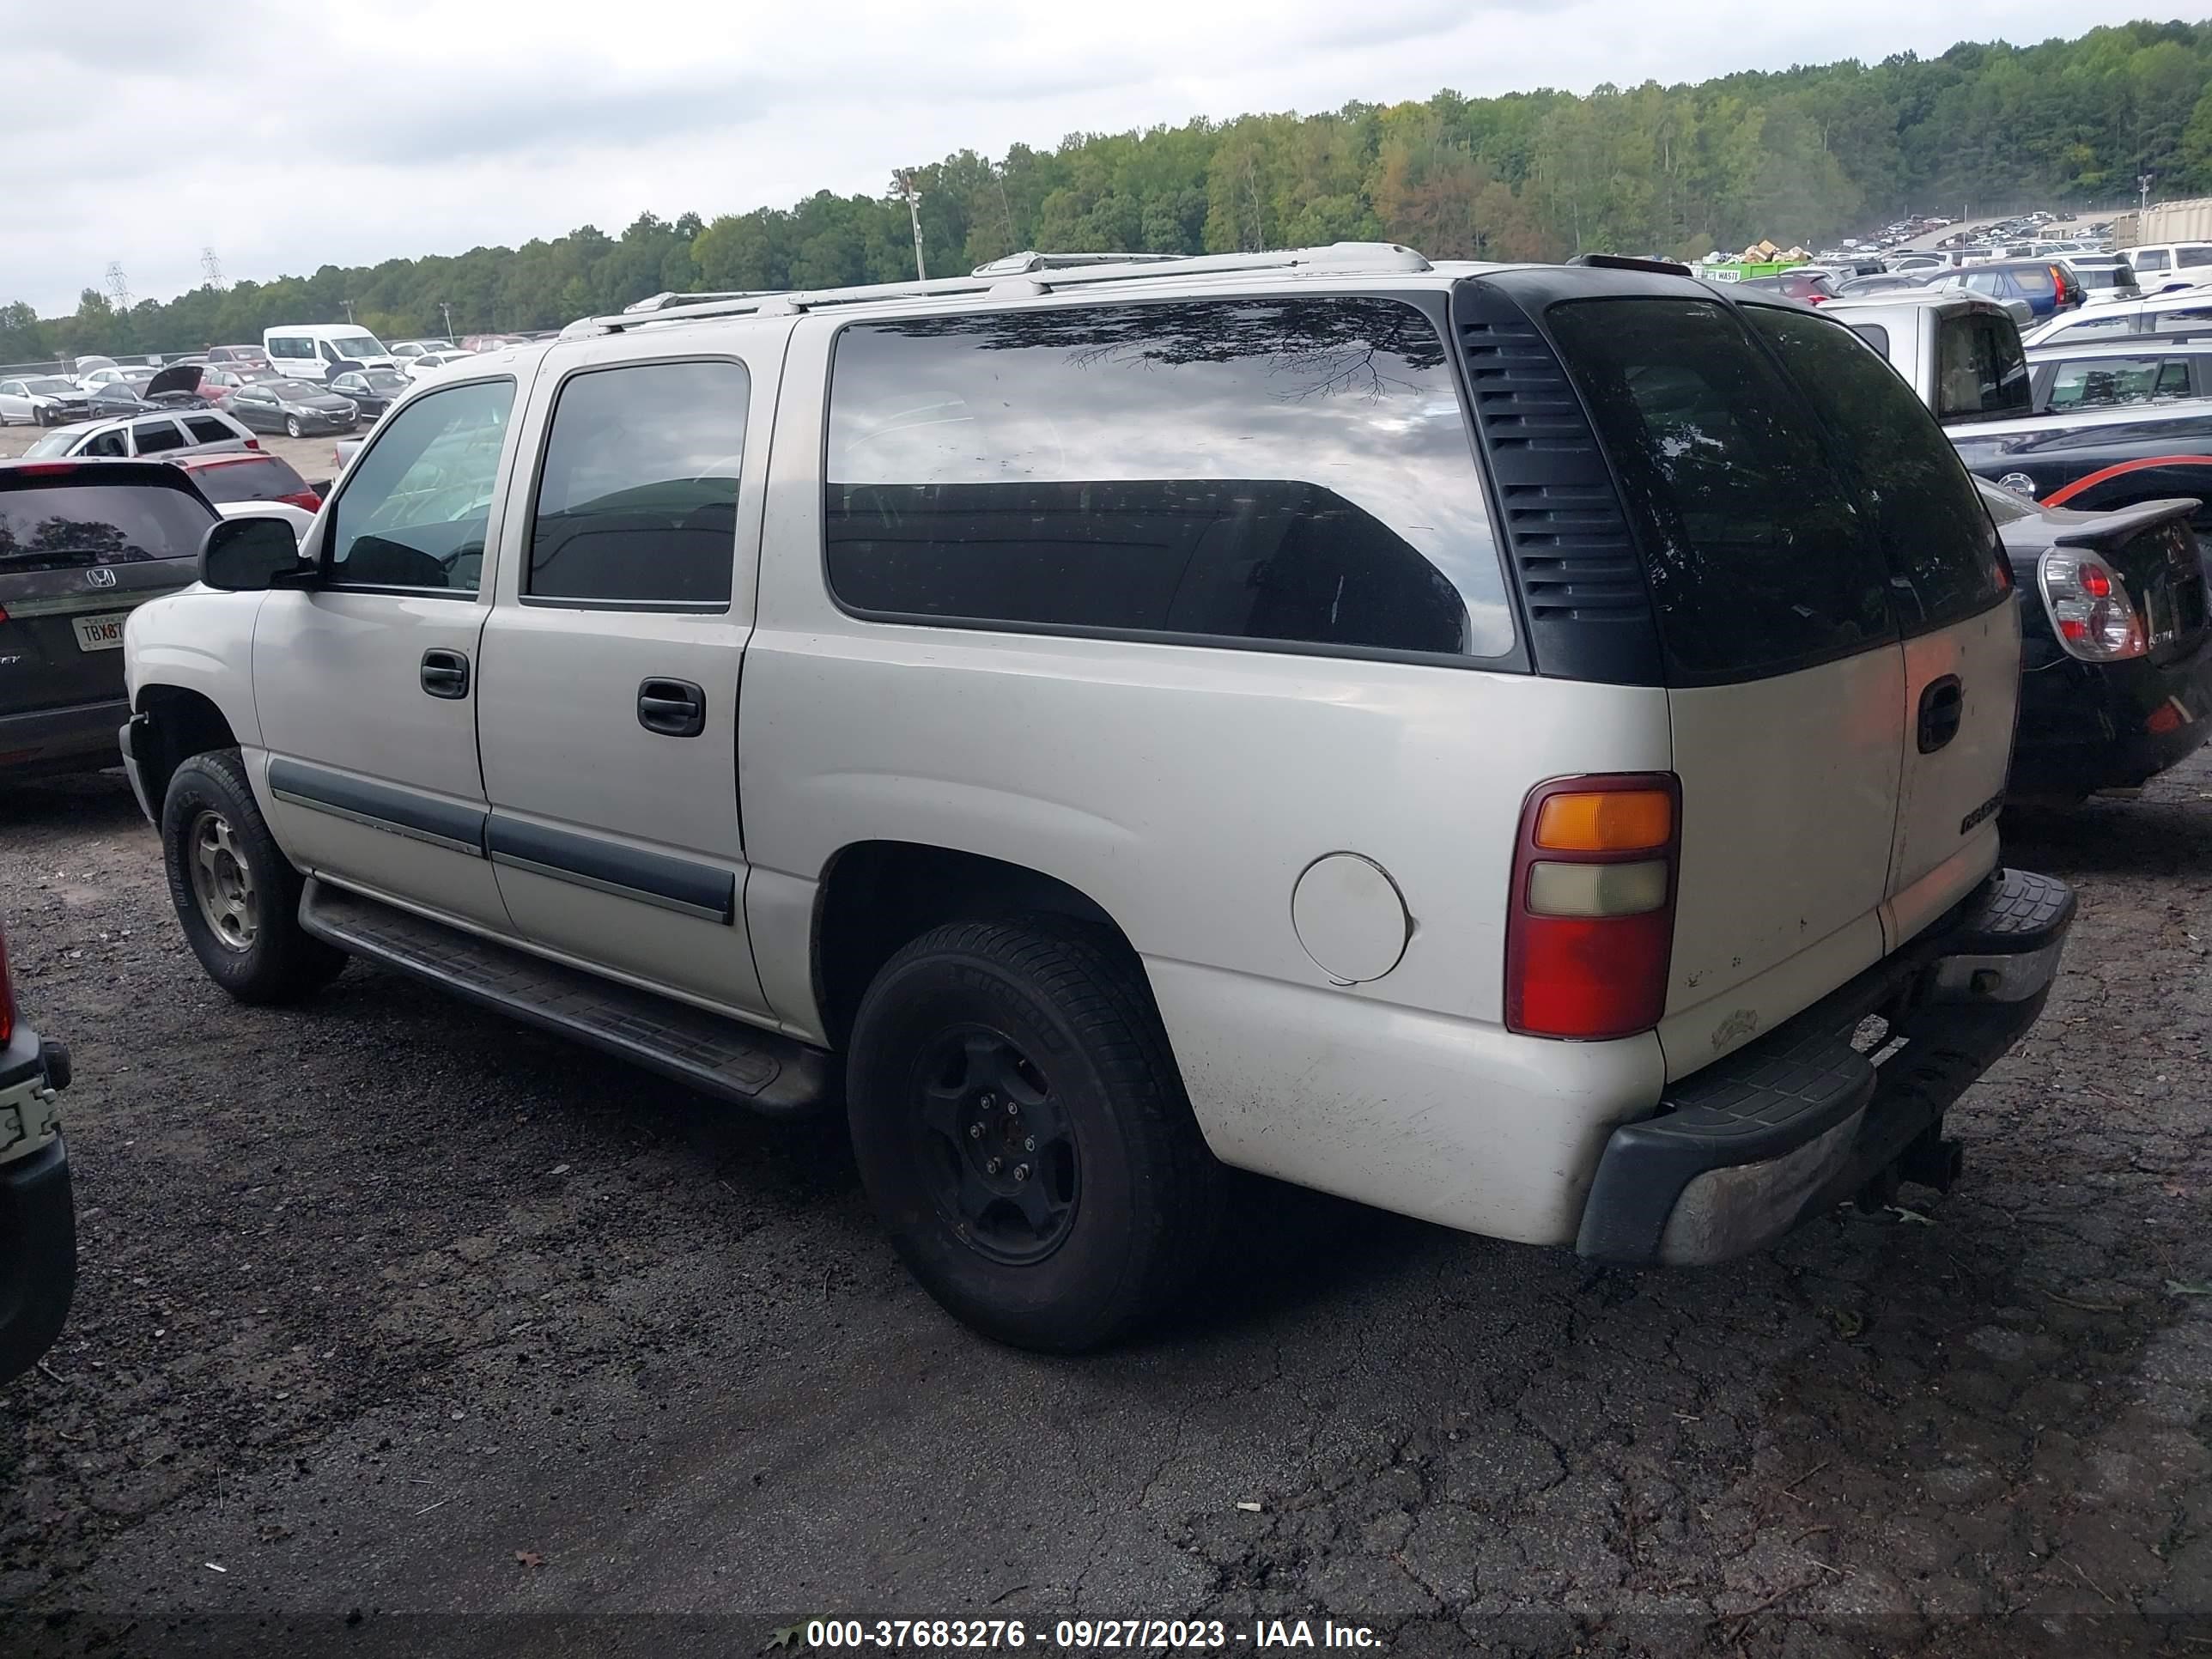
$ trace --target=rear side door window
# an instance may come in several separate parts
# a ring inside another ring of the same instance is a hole
[[[526,602],[725,611],[730,604],[750,380],[744,365],[726,360],[618,366],[577,373],[559,391],[537,486],[522,590]]]
[[[1613,462],[1639,538],[1672,684],[1717,684],[1784,673],[1868,649],[1894,638],[1884,569],[1855,494],[1830,459],[1820,424],[1730,309],[1713,300],[1623,298],[1571,301],[1551,307],[1545,317]],[[1905,384],[1855,341],[1851,348],[1911,398]]]
[[[2197,245],[2178,249],[2176,255],[2177,268],[2193,268],[2212,265],[2212,245]]]
[[[186,440],[174,422],[167,419],[138,422],[131,428],[136,453],[142,455],[159,453],[185,447]]]
[[[1978,613],[2009,594],[2008,566],[1971,476],[1933,418],[1908,387],[1844,330],[1817,318],[1768,307],[1746,307],[1753,325],[1781,356],[1803,395],[1822,418],[1840,452],[1905,608],[1907,629],[1936,629]]]
[[[1348,297],[1237,299],[906,319],[848,326],[836,345],[828,422],[827,579],[840,605],[873,619],[1097,634],[1263,648],[1496,658],[1511,650],[1515,633],[1468,431],[1437,326],[1419,309],[1392,299]]]
[[[234,441],[238,435],[222,421],[207,416],[185,416],[185,422],[196,443],[217,443]]]
[[[498,380],[444,389],[416,401],[378,432],[368,449],[350,465],[331,514],[325,540],[325,580],[334,586],[401,588],[463,596],[476,594],[514,387],[512,380]]]
[[[2160,272],[2169,269],[2169,256],[2164,250],[2141,252],[2133,262],[2137,271]]]
[[[2051,382],[2047,405],[2052,411],[2122,405],[2161,397],[2187,395],[2190,374],[2186,360],[2149,357],[2112,357],[2087,360],[2060,365]]]

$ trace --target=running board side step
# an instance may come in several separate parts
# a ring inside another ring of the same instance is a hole
[[[708,1094],[773,1117],[796,1115],[819,1103],[829,1093],[830,1056],[788,1038],[548,960],[310,878],[302,896],[299,917],[305,932],[338,948],[417,977],[490,1009],[645,1066]]]

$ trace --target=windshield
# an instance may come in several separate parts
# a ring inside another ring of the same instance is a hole
[[[66,454],[83,428],[65,428],[42,436],[23,453],[27,458]]]
[[[389,356],[382,345],[372,336],[363,334],[333,339],[328,343],[342,359],[360,359]]]
[[[64,484],[19,489],[0,488],[0,571],[16,573],[197,556],[199,542],[211,515],[207,507],[185,490],[157,486],[112,484]]]
[[[77,392],[79,388],[65,380],[56,377],[43,377],[25,381],[23,385],[27,392],[41,395],[65,396]]]

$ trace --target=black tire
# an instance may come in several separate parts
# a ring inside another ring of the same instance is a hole
[[[188,941],[211,979],[241,1003],[277,1004],[301,1000],[327,985],[344,968],[346,956],[302,930],[297,915],[304,880],[279,848],[252,794],[238,750],[228,749],[191,756],[178,767],[167,787],[161,817],[164,861],[173,906]],[[210,896],[205,905],[194,872],[203,868]],[[222,926],[211,911],[223,912]]]
[[[297,416],[288,416],[285,421],[285,431],[288,436],[297,439],[303,435],[303,428],[301,422]]]
[[[1110,933],[1055,918],[951,923],[913,940],[889,962],[866,992],[854,1023],[848,1066],[848,1114],[860,1178],[907,1267],[944,1307],[981,1334],[1018,1346],[1064,1353],[1094,1349],[1123,1338],[1179,1301],[1212,1255],[1226,1173],[1204,1145],[1138,962]],[[994,1076],[1030,1103],[1032,1123],[1056,1125],[1042,1152],[1024,1153],[1012,1093],[974,1092],[976,1076]],[[1031,1158],[984,1176],[982,1158],[1001,1146],[1006,1159]],[[1056,1209],[1050,1224],[1032,1224],[1027,1206]],[[1000,1058],[987,1066],[977,1055],[995,1043]],[[1028,1167],[1018,1190],[1006,1181]]]

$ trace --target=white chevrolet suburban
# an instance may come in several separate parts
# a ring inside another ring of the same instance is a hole
[[[905,1261],[954,1314],[1010,1342],[1078,1350],[1123,1334],[1204,1269],[1230,1166],[1472,1231],[1626,1263],[1698,1264],[1756,1249],[1835,1203],[1955,1174],[1944,1110],[2037,1017],[2074,910],[2063,884],[1999,867],[1996,828],[2017,702],[2019,630],[2005,556],[1972,482],[1926,409],[1839,323],[1656,264],[1439,265],[1393,245],[1154,262],[1023,255],[957,279],[851,290],[705,296],[573,325],[556,343],[488,353],[409,392],[380,424],[307,533],[241,517],[208,532],[199,586],[137,608],[127,629],[129,771],[161,836],[181,926],[212,977],[248,1002],[301,997],[360,954],[769,1114],[843,1101],[865,1185]]]

